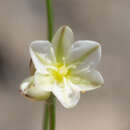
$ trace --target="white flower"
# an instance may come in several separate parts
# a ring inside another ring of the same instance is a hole
[[[69,108],[71,108],[75,106],[78,102],[80,98],[80,91],[83,92],[93,90],[102,86],[103,86],[104,82],[103,78],[99,72],[95,70],[95,68],[99,62],[101,57],[101,47],[99,43],[98,42],[85,40],[86,41],[78,41],[74,42],[74,38],[72,30],[67,26],[62,26],[56,33],[53,38],[52,43],[48,41],[35,41],[31,43],[30,48],[30,54],[34,65],[36,69],[34,76],[30,77],[24,81],[21,85],[20,90],[23,95],[31,99],[36,100],[43,100],[47,99],[50,95],[51,91],[54,94],[64,107]]]

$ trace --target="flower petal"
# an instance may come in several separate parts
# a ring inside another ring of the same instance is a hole
[[[36,87],[33,82],[34,82],[33,79],[35,78],[32,77],[27,78],[25,81],[24,80],[20,87],[20,90],[21,94],[28,98],[32,100],[34,100],[38,101],[47,99],[50,95],[50,92],[45,91],[39,87]]]
[[[68,60],[67,62],[70,63],[77,64],[78,68],[76,69],[81,69],[88,68],[86,69],[90,70],[96,67],[96,66],[99,62],[101,58],[101,45],[97,42],[93,41],[89,41],[87,40],[85,41],[78,41],[73,44],[71,49],[70,50]]]
[[[55,87],[53,87],[52,91],[53,93],[64,107],[67,108],[73,108],[78,102],[80,98],[80,91],[78,91],[72,87],[71,86],[71,85],[65,78],[64,83],[58,84],[60,85],[55,85]]]
[[[55,58],[54,54],[53,53],[54,50],[53,49],[52,44],[48,41],[35,41],[31,43],[30,48],[30,53],[33,63],[35,66],[36,70],[43,73],[47,73],[46,70],[45,66],[46,66],[52,63],[52,62]]]
[[[36,86],[40,88],[44,91],[51,91],[53,86],[55,85],[55,81],[53,77],[51,75],[47,74],[42,74],[38,72],[36,72],[34,76],[34,82]]]
[[[67,57],[66,56],[68,53],[68,51],[72,44],[74,40],[74,36],[72,31],[71,28],[70,28],[67,26],[63,26],[61,27],[60,27],[54,36],[52,40],[53,45],[54,45],[56,56],[58,62],[63,60],[63,57]]]
[[[95,89],[103,86],[104,82],[102,75],[98,72],[98,71],[94,70],[90,72],[83,72],[79,74],[75,75],[74,75],[71,77],[70,78],[71,82],[75,85],[74,86],[77,90],[84,91],[88,91],[93,90]]]

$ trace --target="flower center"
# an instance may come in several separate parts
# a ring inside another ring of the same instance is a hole
[[[59,65],[55,68],[57,68],[57,70],[53,70],[52,73],[53,77],[54,75],[55,80],[59,81],[57,82],[62,82],[64,78],[65,77],[69,76],[69,72],[70,72],[68,68],[64,65]]]
[[[58,82],[62,82],[65,76],[66,79],[70,74],[70,68],[66,66],[63,64],[57,64],[59,65],[55,65],[54,68],[49,68],[49,73],[50,71],[51,77],[52,75],[54,79]]]

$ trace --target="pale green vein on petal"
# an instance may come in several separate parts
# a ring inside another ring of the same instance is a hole
[[[77,59],[71,62],[73,64],[77,64],[82,62],[90,55],[100,47],[97,45],[96,46],[92,48],[83,55]]]
[[[99,83],[88,80],[83,78],[79,76],[71,76],[70,79],[72,82],[73,83],[79,85],[93,86],[97,87],[97,86],[101,85]]]
[[[42,58],[39,53],[35,52],[35,54],[36,56],[43,65],[48,65],[47,61]]]
[[[57,61],[62,61],[62,58],[64,54],[64,39],[63,41],[65,32],[65,26],[64,26],[61,31],[59,38],[58,43],[56,47],[56,57]]]

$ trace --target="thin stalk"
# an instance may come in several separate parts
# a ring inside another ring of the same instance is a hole
[[[52,93],[51,95],[47,101],[46,102],[45,108],[44,119],[44,123],[43,130],[49,130],[47,129],[54,130],[55,130],[55,121],[56,123],[55,118],[56,118],[55,115],[55,106],[56,108],[55,103],[55,98]],[[51,43],[52,40],[54,28],[53,24],[54,24],[53,16],[52,1],[53,0],[45,0],[46,2],[46,11],[47,15],[48,31],[48,39]]]
[[[55,130],[55,121],[56,123],[55,119],[56,115],[55,114],[55,107],[56,109],[55,102],[55,97],[52,93],[51,95],[47,101],[46,100],[44,115],[44,121],[43,130],[49,130],[47,129],[54,130]]]
[[[50,130],[55,130],[56,118],[55,120],[56,116],[56,112],[55,114],[56,109],[55,111],[56,107],[55,100],[55,96],[52,94],[50,98],[49,110],[50,114]]]
[[[46,10],[47,14],[48,26],[48,40],[51,41],[53,36],[54,26],[53,27],[54,22],[53,13],[52,4],[52,0],[46,0]]]
[[[48,130],[49,128],[49,115],[48,104],[47,103],[45,104],[44,117],[43,130]]]

